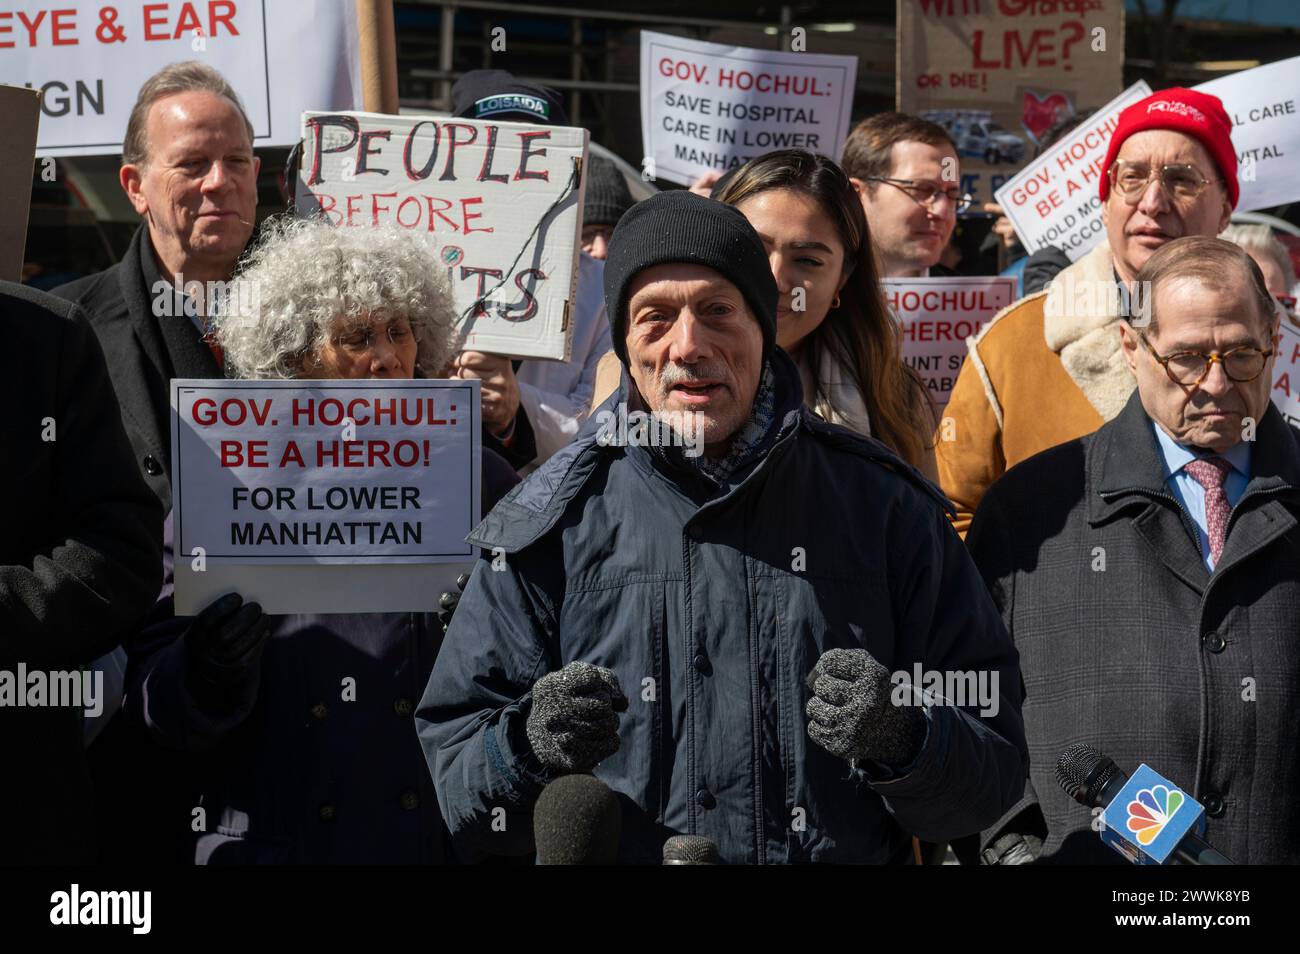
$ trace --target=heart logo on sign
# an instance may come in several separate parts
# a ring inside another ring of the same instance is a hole
[[[1059,120],[1075,113],[1068,98],[1060,92],[1055,92],[1043,97],[1031,91],[1025,91],[1023,102],[1022,124],[1036,144],[1040,143],[1041,136]]]

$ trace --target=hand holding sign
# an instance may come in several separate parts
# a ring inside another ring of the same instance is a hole
[[[475,351],[460,352],[454,362],[451,377],[463,380],[476,379],[481,381],[483,420],[492,434],[499,435],[508,430],[515,418],[520,405],[519,389],[511,359]]]
[[[229,593],[215,600],[201,611],[191,624],[184,637],[187,679],[190,689],[201,702],[219,710],[226,708],[238,700],[241,689],[246,689],[257,673],[256,668],[271,627],[257,602],[244,603],[239,593]]]

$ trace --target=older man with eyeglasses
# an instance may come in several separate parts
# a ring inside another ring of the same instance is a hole
[[[1107,240],[1065,270],[1042,292],[1023,298],[998,314],[968,345],[968,357],[958,377],[940,427],[936,453],[941,484],[957,508],[956,529],[964,535],[984,493],[1009,467],[1050,447],[1089,434],[1121,412],[1134,388],[1134,378],[1120,350],[1119,324],[1129,307],[1129,285],[1155,251],[1181,236],[1215,236],[1227,225],[1238,197],[1236,154],[1230,138],[1231,121],[1218,98],[1189,89],[1168,89],[1135,103],[1121,113],[1097,180]]]
[[[1092,744],[1130,774],[1143,761],[1201,802],[1208,817],[1207,839],[1236,863],[1300,863],[1300,716],[1300,436],[1268,400],[1279,311],[1257,265],[1243,249],[1217,238],[1185,237],[1168,243],[1149,257],[1135,277],[1152,296],[1148,321],[1121,322],[1121,358],[1136,381],[1136,391],[1115,418],[1090,435],[1053,448],[1012,468],[985,495],[966,540],[1020,653],[1031,773],[1021,803],[985,836],[995,857],[1020,840],[1041,848],[1041,859],[1057,862],[1123,861],[1102,845],[1088,811],[1075,804],[1052,779],[1061,751],[1077,741]]]

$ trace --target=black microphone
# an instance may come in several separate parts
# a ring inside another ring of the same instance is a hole
[[[677,835],[669,838],[665,843],[663,849],[663,865],[717,865],[721,863],[717,846],[710,840],[702,836],[684,835]]]
[[[537,865],[607,865],[615,863],[621,831],[622,814],[618,799],[604,783],[589,774],[574,774],[559,777],[544,788],[535,805],[533,818]]]
[[[1069,747],[1061,754],[1056,771],[1056,778],[1062,789],[1076,801],[1088,808],[1108,808],[1115,800],[1129,780],[1129,776],[1117,767],[1114,761],[1087,744],[1079,743]],[[1235,864],[1193,832],[1187,832],[1173,850],[1173,855],[1180,863],[1190,865]]]

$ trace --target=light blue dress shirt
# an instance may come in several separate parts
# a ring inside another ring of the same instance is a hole
[[[1173,495],[1187,511],[1197,529],[1198,541],[1205,565],[1212,573],[1214,565],[1210,549],[1205,508],[1205,488],[1183,469],[1186,464],[1200,457],[1213,456],[1197,452],[1172,440],[1159,425],[1152,423],[1166,469],[1166,483]],[[1224,482],[1225,493],[1230,506],[1235,507],[1245,490],[1250,478],[1251,456],[1251,445],[1249,441],[1241,441],[1220,456],[1233,466]]]

